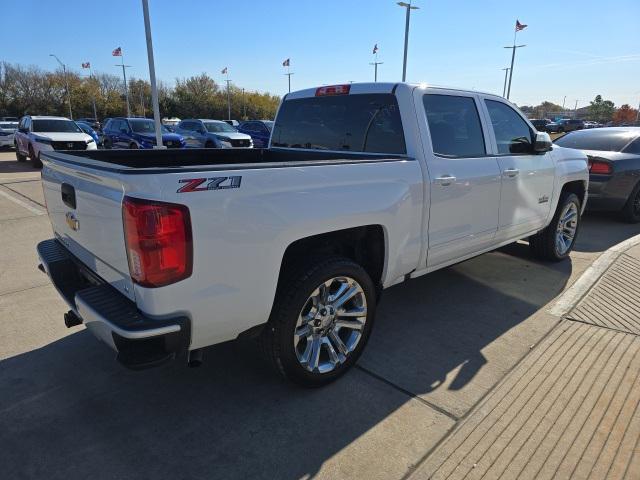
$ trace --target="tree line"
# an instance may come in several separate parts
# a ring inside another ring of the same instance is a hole
[[[66,88],[68,82],[74,118],[94,117],[94,108],[99,119],[127,115],[123,79],[116,75],[104,73],[83,76],[73,71],[67,71],[66,76],[62,70],[51,72],[32,66],[25,66],[5,62],[0,64],[0,116],[20,116],[29,114],[69,116]],[[227,89],[206,74],[176,79],[173,85],[163,82],[157,84],[161,117],[226,119],[228,115],[227,102]],[[280,96],[252,91],[245,91],[232,85],[229,90],[231,101],[231,119],[273,119],[280,101]],[[127,82],[131,115],[152,117],[151,88],[149,82],[142,79],[132,78]]]
[[[573,114],[579,118],[584,118],[602,123],[606,123],[611,121],[617,124],[622,123],[632,123],[637,120],[638,110],[625,103],[617,109],[613,101],[604,99],[601,95],[597,95],[594,99],[588,106],[579,109]],[[521,110],[531,118],[544,118],[559,115],[571,114],[571,109],[566,109],[562,106],[549,101],[545,101],[540,104],[535,106],[521,106]]]

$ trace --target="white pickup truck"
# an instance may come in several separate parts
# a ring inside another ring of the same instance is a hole
[[[376,304],[383,289],[527,237],[534,255],[555,262],[567,257],[575,241],[588,187],[587,159],[581,152],[553,146],[547,133],[539,133],[511,103],[496,95],[410,84],[368,83],[319,87],[287,94],[281,103],[268,149],[42,152],[44,194],[55,237],[38,245],[40,264],[72,309],[64,317],[68,326],[82,323],[117,352],[118,361],[131,368],[144,368],[181,355],[198,364],[204,347],[246,336],[259,338],[268,359],[287,379],[312,387],[335,379],[353,365],[364,348],[372,329]]]

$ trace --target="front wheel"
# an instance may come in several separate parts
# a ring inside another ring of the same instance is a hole
[[[556,211],[550,224],[543,230],[535,235],[529,237],[529,243],[532,253],[539,259],[557,262],[563,260],[568,257],[574,246],[577,236],[581,219],[580,209],[581,210],[580,200],[577,195],[567,192],[563,192],[560,197]]]
[[[335,380],[343,374],[357,361],[367,342],[373,325],[376,301],[374,284],[365,270],[355,262],[343,257],[332,257],[309,263],[295,274],[288,276],[283,288],[279,289],[269,323],[262,333],[261,341],[264,352],[273,365],[285,378],[306,387],[318,387]]]

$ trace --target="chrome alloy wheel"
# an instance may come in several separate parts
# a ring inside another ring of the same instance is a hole
[[[366,297],[360,284],[351,277],[334,277],[318,286],[311,294],[299,314],[294,333],[294,348],[298,361],[307,371],[317,373],[328,373],[344,362],[359,343],[367,318],[367,306]]]
[[[559,218],[556,233],[556,248],[559,255],[564,255],[571,247],[575,237],[578,225],[578,206],[572,202],[566,205]]]

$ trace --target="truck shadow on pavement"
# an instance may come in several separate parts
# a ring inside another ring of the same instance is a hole
[[[589,263],[585,258],[554,264],[536,262],[530,258],[527,245],[521,242],[392,288],[383,294],[372,338],[357,367],[338,382],[321,389],[303,390],[280,380],[265,365],[252,344],[233,342],[206,349],[204,366],[192,370],[177,362],[152,370],[133,372],[116,365],[111,352],[82,329],[40,348],[0,361],[0,463],[4,478],[154,478],[238,478],[293,479],[314,477],[335,478],[399,478],[408,472],[451,427],[455,421],[477,404],[558,321],[541,309],[565,288],[566,283]],[[600,250],[639,231],[602,218],[586,219],[577,252]]]
[[[85,329],[35,350],[0,361],[0,460],[5,478],[241,478],[294,479],[318,476],[333,478],[399,478],[432,447],[460,415],[469,410],[554,324],[529,318],[561,291],[572,271],[571,261],[553,265],[533,263],[529,258],[495,252],[385,291],[371,341],[357,368],[335,383],[323,389],[303,390],[280,380],[267,368],[252,345],[235,342],[208,348],[202,368],[190,369],[179,363],[143,372],[126,371],[114,362],[112,352],[97,343]]]

